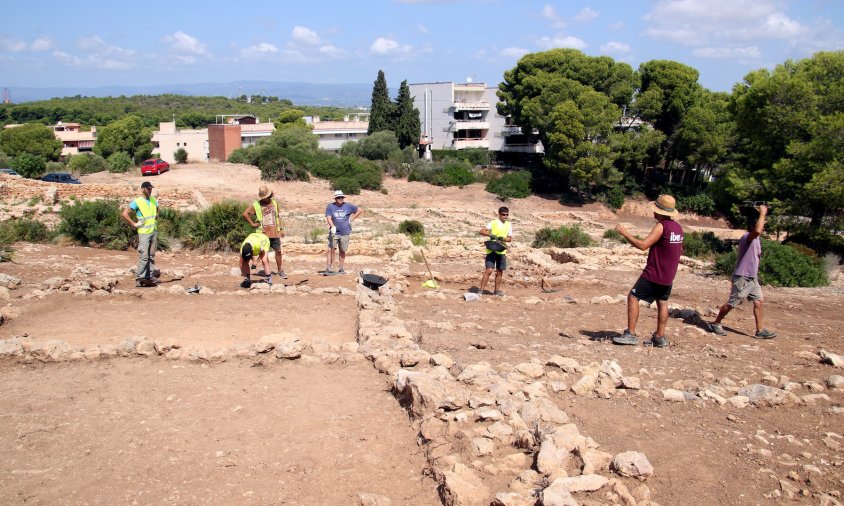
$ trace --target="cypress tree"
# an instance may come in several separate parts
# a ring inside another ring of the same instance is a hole
[[[393,130],[392,121],[392,111],[393,105],[389,97],[386,80],[383,71],[379,69],[377,78],[374,83],[372,94],[372,98],[370,114],[370,119],[367,134],[370,135],[375,132],[386,130]]]
[[[403,149],[408,146],[417,147],[420,139],[421,125],[419,113],[418,109],[413,107],[413,99],[410,94],[409,86],[407,84],[407,79],[401,82],[396,103],[395,131],[397,139],[401,148]]]

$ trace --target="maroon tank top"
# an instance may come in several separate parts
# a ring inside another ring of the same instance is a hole
[[[666,286],[672,285],[676,274],[681,254],[684,237],[682,227],[676,222],[672,220],[662,220],[663,232],[658,241],[650,248],[645,269],[642,273],[642,277],[653,283]]]

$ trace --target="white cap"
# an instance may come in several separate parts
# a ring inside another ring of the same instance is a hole
[[[344,193],[340,190],[336,190],[334,193],[334,198],[343,197],[345,197]]]

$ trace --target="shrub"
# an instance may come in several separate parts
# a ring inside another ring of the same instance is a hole
[[[59,213],[61,220],[58,230],[67,235],[78,244],[85,246],[92,244],[100,245],[110,249],[128,249],[135,237],[135,231],[120,219],[121,208],[117,201],[111,200],[99,200],[101,201],[76,202],[72,205],[63,206]]]
[[[45,160],[41,156],[33,155],[26,153],[21,153],[11,161],[10,166],[22,176],[28,178],[36,179],[44,175],[46,166]]]
[[[614,211],[618,210],[623,206],[625,199],[624,193],[621,187],[615,186],[610,188],[599,194],[598,200]]]
[[[179,148],[174,152],[174,156],[176,163],[181,164],[183,164],[187,162],[188,155],[187,151],[183,148]]]
[[[292,164],[286,159],[280,157],[267,160],[262,160],[259,165],[262,179],[267,181],[286,180],[284,181],[300,180],[307,181],[310,179],[308,173],[304,168],[298,167]]]
[[[716,205],[714,200],[710,194],[706,192],[688,196],[677,196],[677,206],[678,210],[685,213],[692,212],[700,215],[709,216],[713,215],[716,209]]]
[[[449,159],[454,159],[467,162],[472,165],[490,165],[490,154],[488,149],[482,148],[469,148],[471,149],[455,150],[432,150],[432,157],[434,161],[441,161]]]
[[[372,162],[358,158],[333,156],[329,155],[315,161],[310,167],[311,173],[318,177],[332,181],[332,185],[336,185],[339,178],[347,178],[356,180],[358,188],[372,190],[380,190],[383,180],[383,174],[380,168]]]
[[[62,172],[66,171],[66,167],[63,163],[54,161],[48,161],[45,166],[45,172],[49,173]]]
[[[710,258],[716,254],[729,251],[724,242],[717,237],[711,232],[692,232],[684,234],[683,249],[683,254],[690,257],[697,258]]]
[[[361,191],[361,186],[359,182],[356,178],[348,176],[343,176],[333,180],[331,186],[332,190],[342,190],[344,194],[359,195]]]
[[[4,168],[9,167],[12,159],[7,155],[4,152],[0,151],[0,168]]]
[[[129,154],[120,150],[110,155],[107,160],[108,171],[112,173],[124,173],[129,171],[134,166],[134,162]]]
[[[762,240],[762,257],[760,261],[759,276],[760,282],[780,287],[804,287],[827,286],[829,282],[823,260],[819,258],[806,255],[794,248],[779,243],[775,241]],[[716,259],[715,270],[725,275],[731,275],[737,262],[737,251],[735,250],[719,255]]]
[[[227,162],[231,163],[248,164],[250,163],[249,157],[247,153],[247,149],[240,148],[233,151],[229,157]]]
[[[184,237],[187,246],[208,251],[234,251],[238,249],[245,237],[253,231],[246,220],[241,216],[248,203],[226,200],[214,204],[207,209],[199,213],[189,222]]]
[[[819,256],[833,253],[844,259],[844,236],[839,235],[832,233],[828,228],[808,228],[808,227],[789,234],[785,242],[788,244],[802,244],[814,250]]]
[[[509,173],[491,181],[486,186],[486,191],[495,194],[502,200],[506,200],[510,198],[527,198],[530,194],[530,173],[526,171],[519,171],[521,172]]]
[[[466,162],[449,160],[444,163],[442,172],[435,175],[432,182],[436,185],[441,186],[459,186],[461,187],[474,182],[474,176],[470,169],[470,167]]]
[[[399,224],[398,228],[398,232],[406,235],[423,234],[424,236],[424,227],[422,223],[417,220],[404,220]]]
[[[593,242],[591,238],[576,224],[570,227],[568,226],[561,226],[555,229],[548,227],[543,228],[537,231],[532,246],[536,248],[549,247],[570,248],[590,246]]]
[[[80,154],[74,155],[69,159],[67,169],[75,173],[84,174],[90,174],[98,172],[106,171],[108,168],[106,161],[100,155],[93,153],[82,153]]]
[[[37,243],[42,243],[48,241],[51,235],[50,231],[45,224],[39,221],[25,218],[13,219],[0,223],[0,235],[3,239],[0,242],[5,242],[8,244],[19,241],[23,241]]]
[[[157,220],[159,235],[174,238],[184,238],[186,235],[192,221],[196,216],[196,212],[184,212],[169,208],[160,208]]]
[[[389,158],[393,155],[399,156],[401,151],[398,141],[394,132],[387,130],[375,132],[373,134],[358,141],[355,150],[358,155],[369,160],[385,160]]]
[[[626,239],[618,232],[613,228],[611,229],[607,229],[604,233],[602,238],[615,241],[622,243],[627,243]]]

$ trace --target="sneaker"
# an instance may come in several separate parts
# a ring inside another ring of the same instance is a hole
[[[337,270],[338,274],[346,274],[346,272],[344,268],[342,267],[340,267],[338,271]]]
[[[619,336],[613,336],[611,340],[612,340],[613,344],[622,345],[636,345],[638,341],[637,336],[634,334],[630,333],[629,329],[625,329],[623,334]]]
[[[250,288],[251,286],[251,282],[249,279],[245,279],[241,282],[240,287],[243,288]]]
[[[663,336],[658,336],[654,333],[651,339],[643,343],[644,346],[651,346],[661,348],[669,346],[669,341]]]
[[[718,323],[710,323],[709,326],[709,330],[715,334],[719,336],[726,336],[727,332],[724,330],[722,325]]]
[[[501,297],[505,296],[504,295],[503,291],[499,290],[497,290],[493,292],[493,295]]]
[[[156,286],[156,284],[153,280],[145,278],[141,278],[136,280],[136,287],[152,287]]]
[[[288,278],[287,274],[283,271],[281,271],[276,274],[282,279],[286,279]]]
[[[150,281],[153,285],[160,285],[161,283],[160,279],[156,276],[155,276],[151,278]]]
[[[766,329],[762,329],[762,330],[757,331],[754,336],[754,338],[759,339],[772,339],[776,337],[778,333],[770,331]]]

